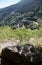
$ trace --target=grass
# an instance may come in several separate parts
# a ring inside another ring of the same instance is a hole
[[[37,30],[24,29],[25,28],[19,28],[15,30],[13,30],[8,26],[4,26],[6,27],[0,27],[0,41],[2,41],[6,39],[13,39],[11,38],[22,41],[24,40],[25,41],[30,39],[31,38],[35,38],[36,39],[35,43],[38,44],[38,43],[42,43],[42,26],[39,30],[35,29]],[[24,42],[24,44],[25,44],[25,43]]]

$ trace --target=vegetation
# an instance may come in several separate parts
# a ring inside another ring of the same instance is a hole
[[[17,23],[17,19],[20,17],[24,18],[23,19],[23,21],[27,21],[24,23],[26,25],[27,22],[29,24],[27,25],[30,25],[32,22],[33,21],[39,22],[40,25],[42,22],[42,1],[40,0],[21,0],[20,2],[15,5],[10,6],[2,9],[0,9],[0,26],[7,26],[5,25],[13,26],[13,24],[16,25]],[[29,26],[26,26],[26,28],[27,27]],[[21,5],[22,3],[22,7]],[[32,1],[33,1],[33,2],[32,3]],[[30,2],[30,3],[29,4],[29,2]],[[15,22],[14,23],[14,21],[15,21]],[[41,21],[41,22],[40,23],[40,21]]]
[[[15,5],[10,6],[6,8],[0,9],[0,41],[3,41],[5,39],[13,39],[11,38],[18,40],[23,41],[21,42],[29,40],[31,38],[35,38],[37,41],[34,43],[39,43],[37,42],[42,43],[42,1],[40,0],[25,0],[27,1],[23,0],[20,1],[20,2]],[[22,20],[22,24],[23,23],[25,27],[23,28],[24,27],[19,28],[21,27],[17,28],[17,24],[19,24],[19,18],[21,18],[20,24]],[[26,2],[24,4],[24,1]],[[28,2],[30,1],[30,3]],[[22,3],[22,7],[21,5]],[[33,1],[33,2],[32,3],[32,1]]]
[[[24,28],[18,28],[14,30],[13,31],[10,27],[6,26],[4,27],[0,27],[0,41],[2,41],[6,39],[12,39],[12,38],[16,40],[20,40],[21,42],[25,41],[29,41],[30,38],[34,38],[38,41],[35,42],[40,44],[41,42],[42,44],[42,28],[38,29],[40,30],[35,29],[37,30],[32,30]]]

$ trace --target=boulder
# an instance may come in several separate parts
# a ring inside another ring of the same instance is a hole
[[[16,46],[11,46],[3,49],[2,52],[2,59],[1,57],[2,61],[1,59],[1,65],[15,65],[13,64],[20,65],[27,65],[33,63],[31,64],[35,64],[39,63],[37,64],[42,63],[42,58],[41,59],[40,54],[42,56],[42,51],[40,52],[41,51],[37,48],[33,48],[35,47],[31,45],[26,44],[28,45],[18,46],[20,45]]]

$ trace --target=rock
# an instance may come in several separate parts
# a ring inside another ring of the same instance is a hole
[[[22,65],[28,65],[30,63],[35,63],[33,64],[37,63],[36,64],[40,62],[41,64],[42,61],[40,60],[42,60],[40,56],[42,56],[42,52],[40,52],[40,50],[36,48],[35,48],[31,45],[27,45],[29,44],[22,46],[16,45],[18,46],[13,46],[7,47],[2,50],[2,60],[1,61],[2,65],[12,65],[12,64],[15,65],[13,64]],[[7,64],[6,63],[7,61]]]
[[[1,56],[2,49],[9,46],[17,46],[19,44],[19,40],[16,40],[16,43],[15,41],[6,39],[5,41],[4,39],[4,41],[0,43],[0,54]]]
[[[35,38],[30,38],[29,41],[29,43],[33,45],[35,42],[36,41]]]

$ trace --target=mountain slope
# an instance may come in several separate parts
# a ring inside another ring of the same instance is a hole
[[[12,21],[16,20],[17,17],[18,19],[18,16],[21,16],[26,13],[30,12],[32,12],[27,16],[30,17],[38,17],[36,18],[42,17],[42,0],[21,0],[21,1],[14,5],[1,9],[0,10],[0,25],[6,23],[7,25],[7,20],[9,25],[11,20]],[[32,13],[33,11],[33,14],[30,14]],[[26,14],[26,15],[27,15],[28,14]]]
[[[9,14],[10,12],[17,10],[19,12],[20,11],[20,13],[23,11],[23,12],[30,11],[36,8],[40,8],[40,7],[42,8],[42,0],[21,0],[20,2],[14,5],[4,8],[0,10],[0,14],[3,14],[4,15],[6,13],[6,14]],[[22,10],[21,9],[22,9]],[[24,11],[23,10],[24,10]]]

